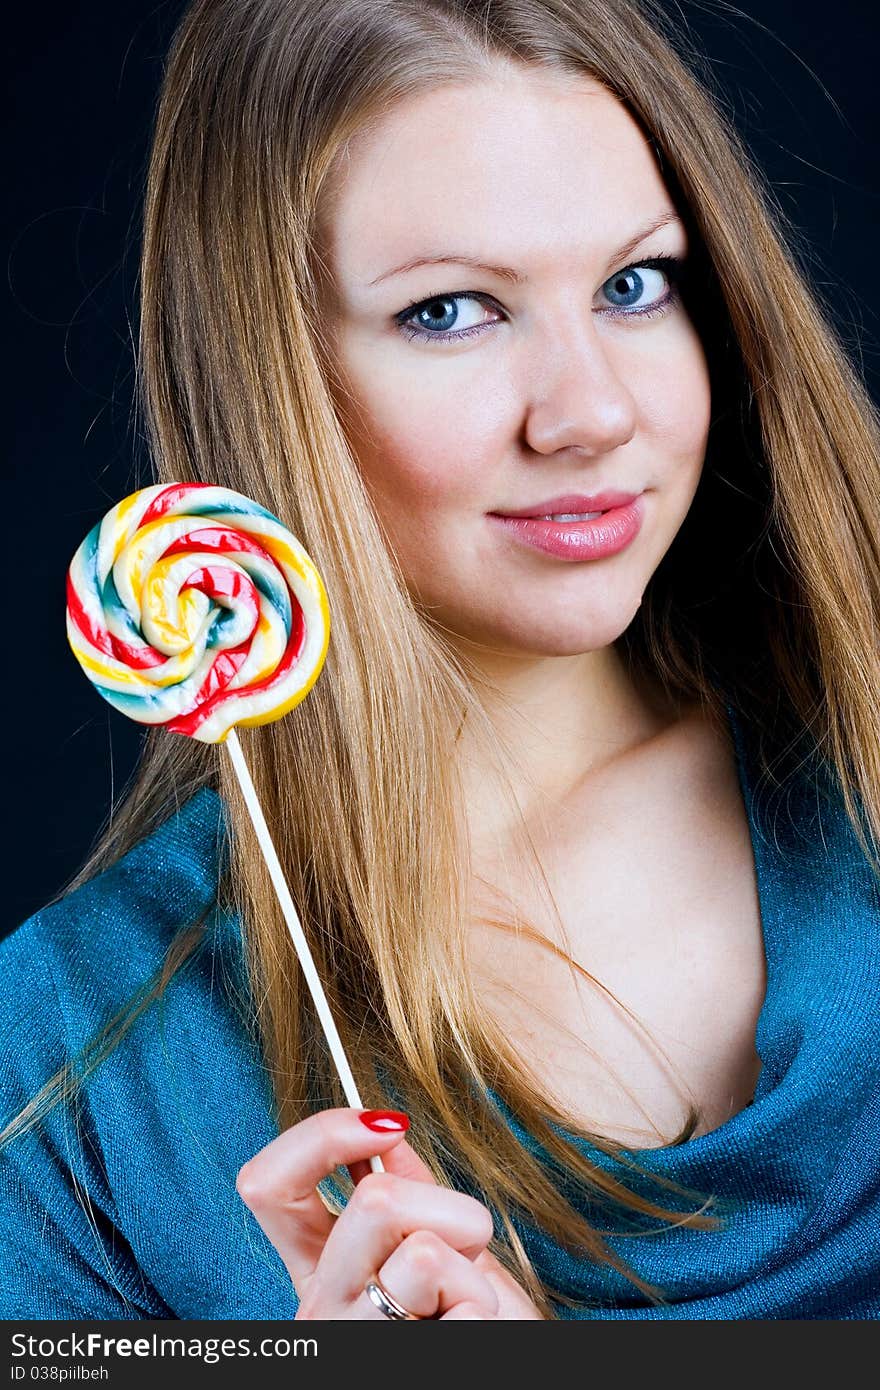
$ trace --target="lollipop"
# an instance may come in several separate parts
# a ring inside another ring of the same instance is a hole
[[[282,717],[304,699],[322,671],[329,641],[329,609],[323,581],[303,547],[277,517],[244,495],[212,484],[175,484],[146,487],[115,505],[85,538],[72,559],[67,578],[67,633],[74,655],[99,694],[118,710],[138,722],[208,742],[226,746],[348,1100],[355,1108],[363,1107],[281,867],[234,726],[263,724]],[[380,1159],[373,1158],[373,1169],[382,1171]]]
[[[178,484],[141,489],[112,508],[80,545],[69,568],[67,591],[68,641],[88,678],[107,701],[132,719],[208,742],[222,742],[233,725],[262,724],[281,717],[306,696],[322,668],[329,639],[329,610],[322,580],[302,546],[276,517],[243,495],[211,485]]]

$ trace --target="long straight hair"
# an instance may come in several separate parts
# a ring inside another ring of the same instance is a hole
[[[287,719],[240,736],[366,1104],[407,1103],[413,1142],[442,1183],[464,1174],[499,1217],[493,1248],[548,1316],[561,1292],[543,1284],[528,1259],[516,1222],[520,1212],[565,1246],[617,1268],[651,1299],[664,1297],[620,1260],[570,1191],[615,1204],[621,1214],[714,1228],[711,1203],[652,1200],[626,1178],[588,1160],[570,1134],[622,1159],[621,1147],[582,1129],[541,1095],[512,1043],[480,1005],[466,966],[470,859],[455,747],[463,717],[504,770],[475,672],[413,598],[374,513],[339,411],[320,315],[325,272],[317,233],[326,181],[348,139],[396,103],[443,84],[488,81],[501,65],[526,65],[598,80],[623,103],[642,129],[692,238],[692,313],[708,358],[714,405],[703,475],[690,512],[619,643],[633,670],[659,679],[673,701],[698,699],[720,729],[730,703],[755,731],[760,772],[768,787],[781,786],[816,753],[835,776],[866,856],[880,845],[880,531],[877,416],[793,249],[798,240],[713,96],[708,66],[653,0],[196,0],[184,16],[170,50],[156,118],[144,213],[138,387],[158,479],[209,481],[247,493],[283,518],[316,561],[329,592],[334,631],[324,673],[307,700]],[[148,734],[141,766],[124,804],[74,886],[112,863],[201,785],[212,784],[225,798],[231,832],[229,869],[217,890],[241,920],[253,1007],[283,1129],[322,1106],[345,1103],[235,782],[217,750],[159,732]],[[11,1139],[74,1086],[61,1072],[5,1133]],[[154,992],[160,994],[200,937],[184,922]],[[522,1147],[502,1112],[505,1106],[537,1140],[550,1162]],[[122,1014],[91,1059],[96,1064],[125,1034]]]

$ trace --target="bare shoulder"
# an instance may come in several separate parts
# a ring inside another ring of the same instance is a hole
[[[682,854],[689,854],[698,846],[740,853],[749,846],[748,824],[740,785],[734,746],[728,726],[713,719],[701,704],[693,702],[624,753],[589,771],[573,790],[552,837],[555,843],[566,842],[571,850],[577,842],[586,853],[606,825],[620,847],[637,841],[644,849],[652,840],[669,846],[677,841]]]
[[[559,939],[544,911],[545,901],[524,872],[506,885],[527,920],[539,921],[601,988],[573,981],[565,965],[526,936],[506,944],[500,977],[497,942],[487,933],[478,937],[481,972],[487,983],[487,1001],[546,1089],[568,1113],[597,1132],[649,1146],[678,1132],[690,1101],[700,1108],[700,1133],[722,1123],[752,1098],[758,1067],[754,1031],[766,984],[761,917],[751,839],[731,736],[695,705],[603,765],[590,769],[532,842],[564,932]],[[628,1009],[642,1022],[635,1030]]]

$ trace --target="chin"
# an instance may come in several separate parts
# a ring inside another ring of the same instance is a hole
[[[590,652],[601,650],[612,645],[621,636],[621,631],[616,631],[610,636],[584,636],[579,639],[563,639],[548,632],[545,639],[537,642],[523,643],[520,649],[523,653],[538,656],[570,657],[583,655]]]
[[[554,624],[549,618],[539,627],[506,636],[507,645],[520,653],[544,656],[576,656],[611,646],[619,639],[629,626],[634,616],[633,613],[597,622],[561,622]]]
[[[510,656],[575,656],[612,646],[629,627],[641,604],[643,590],[639,589],[623,601],[620,593],[601,596],[591,604],[582,597],[558,594],[555,602],[540,603],[533,590],[527,601],[518,601],[512,590],[503,608],[491,612],[457,611],[451,603],[435,601],[426,605],[437,619],[465,642]]]
[[[641,592],[625,605],[618,600],[601,611],[591,611],[583,604],[573,605],[567,601],[564,611],[554,611],[549,607],[543,617],[518,632],[515,639],[521,650],[533,650],[536,654],[564,656],[578,655],[610,646],[618,640],[631,624],[640,606],[642,597]]]

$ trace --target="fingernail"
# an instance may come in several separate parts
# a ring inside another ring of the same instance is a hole
[[[409,1128],[409,1118],[405,1113],[382,1110],[368,1110],[360,1113],[359,1118],[366,1127],[375,1132],[385,1133],[390,1132],[403,1132]]]

